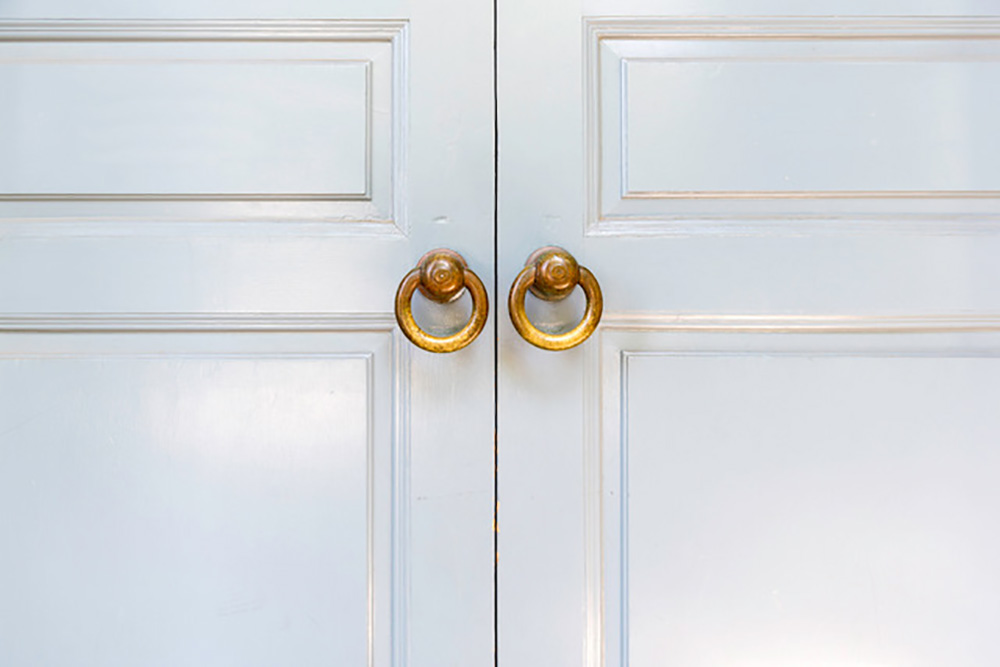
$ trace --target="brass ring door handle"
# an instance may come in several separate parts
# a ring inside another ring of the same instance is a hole
[[[527,260],[525,268],[520,272],[512,285],[508,299],[509,314],[514,327],[525,340],[537,347],[548,350],[565,350],[581,344],[593,333],[599,323],[603,309],[603,297],[598,281],[588,269],[579,265],[571,254],[559,247],[549,246],[535,251]],[[528,289],[539,298],[550,301],[561,300],[570,294],[579,283],[587,298],[586,311],[581,321],[573,328],[565,333],[555,334],[541,331],[531,323],[525,311],[525,299]]]
[[[404,277],[398,288],[395,299],[395,314],[397,322],[408,339],[422,349],[437,353],[455,352],[469,345],[482,331],[488,317],[488,299],[486,290],[481,280],[468,266],[463,257],[455,251],[441,248],[428,252],[420,260],[417,266]],[[447,303],[459,298],[463,289],[469,289],[473,303],[472,315],[467,324],[454,334],[443,337],[432,336],[419,327],[413,315],[411,301],[414,293],[418,288],[425,297],[439,303]]]

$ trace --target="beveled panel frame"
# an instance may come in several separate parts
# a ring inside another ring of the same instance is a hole
[[[127,235],[144,227],[156,227],[155,234],[181,229],[186,233],[202,231],[210,233],[262,225],[282,233],[306,233],[314,235],[406,235],[409,231],[406,210],[406,188],[408,20],[361,19],[268,20],[57,20],[0,22],[1,57],[11,62],[31,62],[34,56],[17,54],[18,46],[62,46],[71,52],[76,45],[103,45],[108,49],[137,44],[167,43],[193,46],[216,43],[243,44],[355,44],[360,53],[326,61],[332,64],[362,65],[366,71],[365,189],[355,192],[316,192],[192,193],[178,192],[134,193],[98,192],[0,192],[0,220],[9,233],[37,235],[39,222],[47,232],[65,232],[75,235]],[[388,47],[387,56],[361,52]],[[390,112],[380,121],[376,108],[386,108]],[[130,62],[127,53],[116,62]],[[64,52],[58,59],[73,62]]]
[[[594,18],[584,20],[585,78],[585,234],[592,236],[660,236],[706,234],[745,235],[788,235],[867,232],[882,230],[939,234],[995,232],[1000,228],[1000,190],[828,191],[707,191],[629,190],[627,177],[626,72],[629,61],[658,59],[647,52],[661,43],[679,40],[732,43],[826,43],[858,46],[852,59],[868,62],[885,62],[890,56],[865,52],[865,48],[881,43],[892,51],[914,42],[934,43],[937,55],[918,58],[922,62],[986,60],[1000,64],[1000,20],[982,17],[814,18]],[[893,58],[916,58],[904,53]]]
[[[907,317],[852,316],[626,315],[606,316],[586,353],[583,468],[584,493],[585,667],[627,667],[629,663],[628,480],[628,373],[630,363],[643,357],[796,356],[964,358],[1000,358],[1000,315],[967,316],[935,315]]]
[[[0,316],[0,334],[3,338],[0,361],[25,359],[236,360],[363,360],[366,369],[367,547],[367,667],[404,667],[408,662],[408,613],[410,557],[410,419],[410,346],[397,329],[393,317],[376,314],[317,315],[281,314],[228,315],[171,313],[140,315],[59,313],[50,315],[18,314]],[[376,400],[376,387],[391,397],[391,404],[379,406]]]

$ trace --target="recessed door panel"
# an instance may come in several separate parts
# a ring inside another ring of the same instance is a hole
[[[272,350],[234,349],[216,334],[137,335],[145,347],[104,334],[77,347],[58,337],[59,350],[5,357],[2,454],[3,529],[6,545],[1,558],[6,604],[0,608],[4,654],[9,663],[162,664],[211,662],[268,665],[291,660],[297,664],[386,664],[390,650],[393,545],[398,539],[392,502],[399,496],[391,466],[398,449],[390,422],[394,403],[389,335],[369,336],[372,350],[343,351],[343,341],[269,341]]]
[[[146,21],[0,23],[0,82],[9,100],[0,114],[0,213],[42,221],[68,216],[106,222],[179,220],[189,222],[321,222],[379,233],[405,232],[402,180],[394,173],[406,167],[404,138],[405,20],[221,21]]]
[[[732,349],[747,340],[716,342],[701,336],[702,349],[649,349],[621,349],[605,386],[620,407],[618,429],[608,425],[602,447],[602,507],[608,664],[650,665],[751,664],[780,666],[810,664],[936,664],[990,665],[998,659],[986,619],[999,616],[991,565],[1000,555],[1000,542],[988,527],[1000,500],[990,474],[1000,463],[994,444],[999,428],[996,406],[1000,398],[995,356],[949,350],[866,348],[847,350],[804,344],[797,350],[783,349],[780,333],[774,341],[751,341],[746,352]]]

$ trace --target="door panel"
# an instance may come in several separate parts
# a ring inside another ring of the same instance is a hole
[[[400,234],[406,227],[400,180],[392,175],[406,157],[403,143],[406,22],[402,21],[183,21],[137,21],[10,23],[1,34],[5,65],[0,68],[0,82],[12,98],[0,142],[10,156],[0,176],[7,216],[41,218],[59,215],[110,222],[123,217],[230,223],[279,216],[282,222],[327,222],[332,229]]]
[[[993,572],[1000,546],[987,515],[1000,504],[991,473],[1000,462],[996,451],[998,384],[995,334],[938,332],[830,333],[800,324],[802,332],[731,333],[658,330],[639,333],[625,326],[604,332],[601,364],[602,448],[591,450],[589,493],[601,498],[602,511],[588,515],[597,525],[587,524],[588,554],[603,554],[603,563],[593,563],[588,587],[602,589],[607,664],[760,664],[765,665],[840,664],[987,665],[998,658],[988,620],[1000,615],[993,591],[1000,582]]]
[[[392,649],[393,544],[400,541],[392,468],[402,446],[392,428],[393,383],[392,335],[380,334],[245,335],[237,340],[212,334],[59,334],[41,341],[23,335],[7,342],[25,352],[4,354],[2,498],[5,508],[2,531],[9,537],[1,562],[8,577],[0,625],[4,630],[4,656],[8,664],[53,664],[72,658],[78,664],[175,664],[208,661],[218,664],[368,664],[368,656],[387,656]]]
[[[537,351],[501,320],[499,382],[500,447],[499,652],[501,661],[519,665],[693,665],[994,664],[999,657],[984,619],[998,617],[997,542],[991,529],[1000,500],[987,481],[995,456],[1000,281],[997,208],[1000,171],[984,120],[995,105],[1000,24],[990,3],[635,1],[551,2],[544,13],[518,0],[499,5],[499,284],[509,286],[535,247],[563,245],[598,277],[604,292],[605,315],[597,333],[579,348],[559,353]],[[558,307],[529,302],[538,323],[572,325],[582,312],[580,301]]]
[[[949,219],[993,210],[998,188],[995,145],[987,130],[991,107],[998,94],[998,47],[994,23],[982,19],[821,17],[766,19],[738,17],[702,19],[679,18],[586,19],[587,91],[588,232],[612,235],[716,231],[739,222],[743,233],[838,230],[845,221],[869,230],[910,224],[935,227],[929,216],[944,215],[953,229],[973,221]]]
[[[308,194],[348,197],[366,194],[366,154],[367,80],[371,59],[362,59],[364,49],[353,47],[337,56],[336,49],[296,48],[270,43],[194,42],[185,42],[205,31],[200,23],[189,23],[156,32],[151,37],[179,42],[143,42],[145,26],[93,25],[74,30],[73,25],[46,25],[51,41],[16,42],[6,57],[16,63],[6,68],[4,79],[19,108],[6,111],[25,120],[5,127],[8,149],[17,152],[19,169],[6,164],[4,189],[29,194],[76,193],[83,195],[218,195]],[[228,39],[254,33],[247,26],[223,24]],[[108,172],[121,174],[113,194],[104,190]],[[378,78],[391,80],[391,65]],[[45,131],[50,124],[61,130],[53,135]],[[122,108],[139,117],[131,123]],[[272,125],[274,137],[261,132]],[[50,107],[47,119],[37,112]],[[215,131],[222,127],[232,128],[229,134]],[[271,38],[287,37],[277,29]]]
[[[5,398],[0,429],[6,549],[0,559],[0,662],[5,664],[488,665],[493,654],[493,347],[488,334],[454,355],[434,355],[411,348],[392,316],[395,288],[426,251],[443,246],[459,251],[492,290],[493,188],[492,7],[485,3],[283,1],[75,2],[3,2],[0,14],[0,378]],[[448,306],[429,305],[418,295],[413,302],[421,324],[439,335],[460,320],[469,297]]]

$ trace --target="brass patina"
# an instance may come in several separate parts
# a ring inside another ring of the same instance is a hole
[[[508,299],[509,314],[514,327],[525,340],[539,348],[549,350],[565,350],[581,344],[597,329],[603,310],[603,296],[597,280],[587,268],[578,265],[574,257],[564,249],[552,245],[537,250],[529,256],[524,269],[520,272],[512,285]],[[531,323],[525,311],[525,297],[529,290],[540,299],[551,301],[561,300],[570,294],[578,284],[583,290],[587,300],[586,310],[582,319],[575,327],[563,333],[550,333],[540,330]]]
[[[485,287],[477,275],[470,269],[462,256],[456,252],[443,248],[428,252],[419,261],[417,267],[410,271],[402,280],[397,291],[395,301],[395,315],[400,328],[409,340],[422,349],[437,353],[445,353],[457,351],[469,345],[482,331],[488,317],[488,299]],[[472,315],[467,324],[454,334],[442,337],[430,335],[417,324],[412,312],[412,296],[418,288],[426,298],[438,303],[449,303],[460,297],[463,289],[468,289],[473,301]]]

